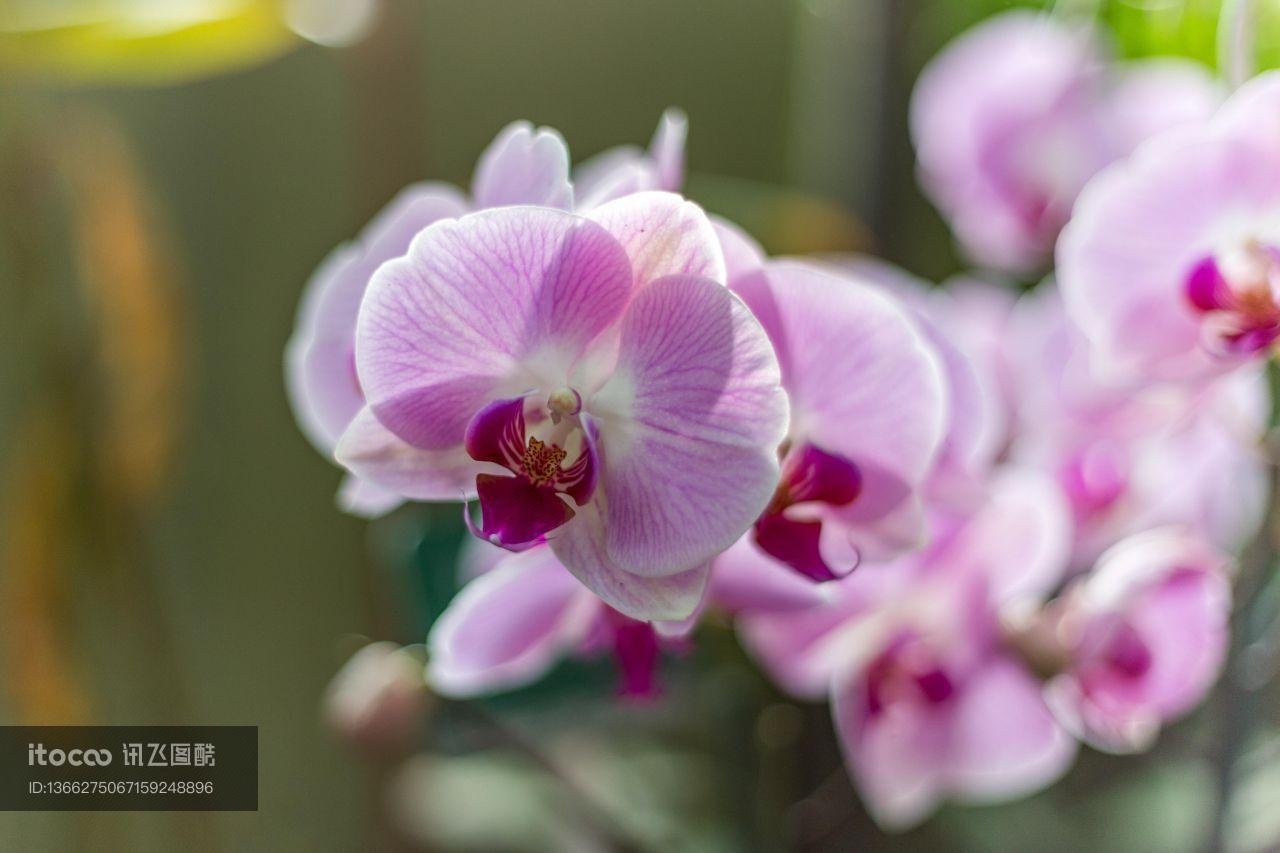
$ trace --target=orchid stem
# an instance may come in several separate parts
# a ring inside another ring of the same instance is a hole
[[[1255,28],[1255,10],[1253,0],[1224,0],[1217,26],[1217,49],[1219,70],[1230,89],[1235,90],[1253,75],[1255,60],[1254,32]]]
[[[1237,605],[1232,619],[1231,646],[1220,691],[1221,729],[1216,771],[1217,805],[1206,850],[1216,851],[1225,849],[1230,807],[1235,788],[1238,759],[1247,748],[1257,717],[1257,694],[1262,684],[1250,664],[1254,651],[1276,615],[1264,613],[1274,602],[1268,591],[1275,576],[1280,555],[1277,551],[1277,539],[1280,535],[1280,503],[1276,500],[1280,485],[1280,461],[1275,440],[1280,410],[1280,364],[1274,359],[1268,364],[1271,410],[1263,451],[1267,474],[1267,506],[1261,529],[1242,555],[1235,585]]]
[[[475,702],[457,701],[450,704],[465,710],[472,719],[478,722],[505,747],[522,755],[556,782],[578,816],[597,838],[607,845],[606,849],[623,853],[629,853],[642,849],[606,808],[601,805],[570,775],[551,757],[519,731],[508,725]]]

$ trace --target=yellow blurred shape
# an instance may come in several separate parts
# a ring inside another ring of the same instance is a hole
[[[287,25],[281,0],[43,0],[0,0],[0,72],[36,80],[72,84],[170,84],[251,66],[283,54],[299,42],[297,34]]]
[[[73,660],[66,571],[69,546],[67,534],[75,503],[73,480],[77,454],[76,438],[65,417],[54,406],[36,406],[19,429],[0,488],[0,617],[3,621],[3,653],[14,722],[30,725],[85,725],[89,717],[89,703]]]
[[[179,295],[176,266],[169,253],[167,235],[123,137],[108,121],[87,116],[69,117],[67,132],[63,135],[65,172],[71,192],[72,231],[100,360],[102,417],[96,429],[95,448],[105,499],[113,505],[135,509],[144,508],[162,485],[175,440],[182,403],[180,389],[185,354],[180,344],[184,322]]]

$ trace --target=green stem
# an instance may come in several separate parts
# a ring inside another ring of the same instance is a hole
[[[1255,46],[1254,42],[1255,12],[1253,0],[1225,0],[1221,9],[1217,26],[1217,50],[1218,68],[1230,89],[1236,89],[1253,75],[1255,63]]]

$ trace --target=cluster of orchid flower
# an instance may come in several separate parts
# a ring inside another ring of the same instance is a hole
[[[459,501],[475,539],[460,570],[468,582],[429,634],[427,681],[439,693],[468,697],[531,683],[565,656],[614,655],[626,694],[652,693],[663,648],[690,642],[704,612],[725,614],[761,668],[789,694],[830,702],[848,768],[871,813],[890,828],[917,823],[943,799],[995,800],[1042,788],[1068,769],[1081,740],[1112,752],[1146,749],[1162,725],[1199,704],[1219,671],[1227,643],[1231,558],[1258,527],[1266,504],[1266,465],[1258,448],[1269,405],[1262,367],[1280,330],[1280,76],[1261,76],[1228,98],[1203,68],[1171,61],[1113,62],[1095,31],[1016,11],[967,32],[926,68],[912,100],[912,124],[923,183],[983,273],[934,288],[871,258],[772,259],[740,229],[681,197],[685,119],[668,112],[648,150],[615,149],[573,169],[558,133],[514,123],[480,157],[469,196],[443,184],[416,184],[322,267],[310,285],[287,356],[292,401],[305,432],[349,472],[338,499],[351,512],[376,516],[404,500]],[[347,674],[346,722],[381,711],[392,682]],[[1056,275],[1021,297],[994,274],[1043,271],[1056,248]]]

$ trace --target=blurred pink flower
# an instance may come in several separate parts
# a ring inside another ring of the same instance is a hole
[[[1164,528],[1128,538],[1107,552],[1090,575],[1078,582],[1049,613],[1067,666],[1050,684],[1050,702],[1066,726],[1081,737],[1102,748],[1121,752],[1149,748],[1162,723],[1183,715],[1203,699],[1222,666],[1227,647],[1230,598],[1226,557],[1196,536],[1175,528]]]
[[[1054,720],[1043,700],[1041,685],[1002,644],[1001,616],[1036,605],[1059,582],[1067,554],[1069,523],[1053,487],[1034,475],[1006,471],[993,482],[989,502],[970,517],[938,520],[932,543],[919,553],[882,566],[867,566],[833,585],[831,601],[806,609],[740,618],[737,622],[745,644],[782,686],[801,696],[814,699],[829,693],[847,765],[871,813],[886,827],[901,828],[919,822],[944,798],[985,801],[1008,798],[1042,787],[1063,773],[1074,755],[1074,741]]]
[[[1210,123],[1163,135],[1099,175],[1084,191],[1058,246],[1058,275],[1067,308],[1096,351],[1098,361],[1122,377],[1191,380],[1220,375],[1249,360],[1267,358],[1280,334],[1280,151],[1269,115],[1278,101],[1268,94],[1280,84],[1280,76],[1269,75],[1233,96]]]
[[[1071,505],[1075,525],[1073,566],[1082,571],[1094,562],[1101,552],[1124,537],[1152,527],[1174,524],[1188,525],[1220,547],[1235,549],[1256,531],[1265,505],[1265,468],[1256,443],[1265,427],[1268,387],[1257,370],[1244,370],[1206,387],[1119,385],[1098,374],[1089,346],[1070,321],[1050,281],[1044,287],[1020,301],[1009,324],[1007,343],[1014,369],[1014,391],[1018,419],[1009,451],[1010,459],[1052,476]]]
[[[691,614],[705,587],[708,561],[739,538],[767,504],[777,482],[777,447],[787,427],[787,406],[776,358],[762,327],[723,284],[723,258],[713,227],[699,208],[670,193],[646,192],[609,202],[584,218],[548,208],[499,208],[432,225],[415,238],[407,255],[379,267],[363,300],[357,331],[356,362],[368,404],[339,441],[338,459],[361,478],[445,499],[478,495],[482,518],[474,528],[482,538],[515,550],[549,540],[560,562],[612,607],[637,619],[681,619]]]
[[[458,217],[472,210],[505,205],[538,205],[574,210],[575,185],[570,181],[568,148],[556,130],[533,127],[527,122],[515,122],[503,129],[478,160],[469,197],[449,184],[428,181],[408,187],[368,224],[356,241],[340,246],[321,264],[307,284],[285,360],[286,387],[297,421],[316,448],[331,458],[339,438],[364,406],[364,395],[355,371],[354,348],[356,317],[369,279],[383,262],[406,254],[413,236],[435,221]],[[581,211],[640,189],[678,189],[683,176],[684,117],[671,109],[663,116],[649,154],[620,148],[601,154],[580,168],[577,210]],[[344,510],[367,517],[384,514],[407,498],[430,500],[441,497],[436,492],[416,490],[413,483],[398,482],[391,488],[349,475],[340,490],[339,502]]]
[[[413,736],[422,728],[430,700],[420,659],[391,642],[375,642],[364,647],[354,654],[332,679],[326,691],[322,706],[325,719],[330,728],[343,739],[362,748],[376,750],[395,750],[410,747]]]
[[[1155,133],[1209,116],[1221,96],[1205,68],[1168,59],[1114,66],[1096,32],[1028,11],[1012,11],[987,20],[955,40],[932,61],[920,77],[911,104],[911,121],[922,183],[949,222],[964,250],[982,265],[1018,272],[1035,271],[1050,257],[1057,235],[1070,215],[1076,195],[1097,171]]]
[[[862,559],[881,559],[919,545],[923,534],[923,505],[918,491],[933,465],[943,437],[946,402],[941,363],[905,308],[862,280],[794,261],[772,261],[753,267],[738,260],[740,272],[729,283],[758,317],[776,348],[793,415],[782,451],[781,482],[751,536],[753,546],[813,580],[824,581],[849,573]],[[721,242],[730,245],[722,230]]]

